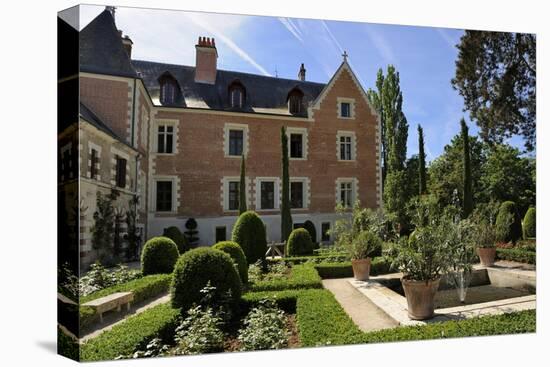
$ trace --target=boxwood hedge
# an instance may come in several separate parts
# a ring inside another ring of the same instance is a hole
[[[299,265],[294,265],[291,270],[289,278],[269,280],[259,281],[250,285],[249,290],[254,292],[263,291],[272,291],[292,289],[322,288],[321,278],[315,269],[312,264],[303,264]]]
[[[353,272],[351,262],[324,263],[315,264],[315,268],[320,276],[324,279],[353,277]],[[374,276],[384,274],[390,273],[392,271],[391,266],[391,261],[384,257],[377,257],[372,259],[371,264],[371,269],[370,274]]]
[[[497,248],[496,253],[496,258],[502,260],[516,261],[517,262],[526,263],[536,265],[536,252],[521,248],[509,248],[511,249],[503,248]]]

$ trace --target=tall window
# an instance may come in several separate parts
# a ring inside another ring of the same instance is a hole
[[[160,100],[163,105],[167,105],[174,104],[176,100],[177,92],[177,84],[175,80],[171,77],[164,77],[161,81],[160,96]]]
[[[244,134],[243,130],[230,130],[229,133],[229,155],[234,156],[241,156],[243,153],[243,148]]]
[[[321,225],[321,233],[322,231],[321,237],[321,241],[326,242],[330,241],[330,235],[329,230],[330,232],[330,222],[323,222]]]
[[[352,160],[352,137],[350,136],[341,136],[340,139],[340,159],[343,160]]]
[[[90,166],[90,178],[93,179],[97,179],[98,173],[98,166],[99,162],[98,155],[98,151],[95,149],[91,149]]]
[[[297,134],[293,133],[291,134],[290,135],[290,158],[303,158],[303,135],[301,134]]]
[[[291,182],[290,185],[290,198],[291,208],[304,208],[303,191],[303,182]]]
[[[262,181],[260,187],[261,185],[261,209],[274,209],[275,207],[275,183],[272,181]]]
[[[127,162],[126,159],[117,156],[116,159],[116,186],[120,187],[121,188],[125,188],[126,186],[126,166]]]
[[[228,183],[228,209],[231,210],[238,210],[239,208],[239,181],[231,181],[229,182]]]
[[[291,91],[288,97],[288,102],[289,112],[292,114],[299,114],[303,112],[302,102],[303,100],[303,94],[300,90],[296,89],[292,90],[294,91]]]
[[[226,241],[226,227],[224,226],[220,226],[215,228],[215,233],[216,243],[224,241]]]
[[[353,203],[352,202],[352,197],[353,193],[352,182],[343,182],[341,183],[340,184],[340,201],[342,205],[346,208],[351,208]]]
[[[341,102],[340,105],[340,113],[341,117],[347,117],[347,118],[351,117],[351,106],[349,102]]]
[[[170,125],[159,125],[158,129],[157,144],[157,148],[158,153],[169,153],[169,154],[173,153],[173,141],[174,127]]]
[[[161,212],[168,212],[172,211],[172,181],[156,181],[156,211]]]

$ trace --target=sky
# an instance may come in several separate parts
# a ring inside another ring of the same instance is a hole
[[[428,161],[433,160],[443,152],[444,147],[460,129],[460,119],[464,116],[470,127],[470,135],[478,134],[478,127],[469,121],[468,112],[463,112],[463,99],[451,86],[458,51],[456,47],[464,31],[457,29],[391,25],[338,21],[190,12],[178,10],[166,10],[118,7],[115,14],[117,28],[133,40],[132,58],[136,59],[194,66],[195,60],[195,46],[199,36],[215,37],[218,54],[218,68],[237,71],[296,79],[301,62],[306,65],[306,80],[327,83],[342,61],[342,55],[345,50],[348,55],[348,62],[365,90],[375,87],[376,74],[379,68],[385,69],[390,64],[395,66],[400,75],[400,84],[403,96],[403,109],[409,123],[408,156],[418,153],[417,124],[423,125],[425,137],[425,149]],[[80,20],[81,29],[103,10],[103,6],[81,5]],[[515,137],[508,142],[521,148],[521,138]]]

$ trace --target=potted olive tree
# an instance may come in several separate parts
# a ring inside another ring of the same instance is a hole
[[[433,225],[416,228],[415,234],[408,239],[402,238],[393,250],[393,265],[397,267],[404,273],[401,280],[408,306],[408,317],[414,320],[423,320],[433,317],[434,311],[434,300],[439,284],[442,272],[447,268],[447,262],[448,258],[446,250],[447,242],[447,228],[444,224]]]
[[[479,257],[481,265],[486,266],[490,266],[494,265],[496,253],[497,232],[494,226],[487,222],[483,221],[476,225],[476,229],[474,235],[476,246],[476,251]]]
[[[383,243],[376,233],[367,230],[359,233],[352,241],[349,249],[351,257],[352,267],[355,280],[365,281],[369,279],[371,263],[371,258],[372,254],[379,252]]]

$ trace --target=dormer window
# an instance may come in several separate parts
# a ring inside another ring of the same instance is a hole
[[[245,89],[243,85],[237,80],[233,82],[232,82],[229,88],[229,99],[231,108],[243,108],[246,94],[245,93]]]
[[[160,89],[160,100],[161,104],[166,105],[170,105],[176,103],[177,97],[178,97],[179,87],[177,82],[172,75],[168,73],[164,73],[159,79]]]
[[[296,88],[289,93],[288,98],[288,104],[289,112],[292,114],[302,114],[303,112],[303,97],[304,95],[302,91]]]

